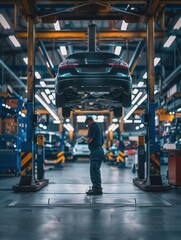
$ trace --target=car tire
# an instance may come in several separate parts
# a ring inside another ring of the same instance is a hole
[[[130,107],[131,105],[131,101],[132,103],[131,98],[131,93],[127,95],[125,95],[123,96],[122,101],[122,106],[125,107]]]
[[[62,108],[62,116],[68,118],[70,117],[70,110],[71,112],[70,108]]]
[[[114,117],[116,118],[120,118],[122,115],[123,108],[121,107],[116,107],[118,108],[114,108],[113,113],[114,111]]]
[[[65,103],[65,95],[64,94],[58,95],[56,92],[56,99],[55,97],[56,101],[56,107],[63,107]]]

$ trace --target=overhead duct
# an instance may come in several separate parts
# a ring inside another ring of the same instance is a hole
[[[88,27],[88,51],[96,51],[96,24],[95,24],[91,22],[90,23]]]

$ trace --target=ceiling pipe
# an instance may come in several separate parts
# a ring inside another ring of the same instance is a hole
[[[140,40],[133,55],[131,60],[130,61],[129,65],[130,73],[131,74],[133,73],[136,66],[139,60],[139,58],[145,46],[145,42],[144,40]]]
[[[0,59],[0,65],[2,65],[13,78],[19,83],[20,83],[21,86],[26,89],[26,85],[19,79],[9,67]]]
[[[163,82],[162,88],[163,90],[166,89],[169,85],[170,84],[171,84],[174,79],[181,73],[181,64],[166,78]]]
[[[90,22],[88,26],[88,51],[96,51],[96,24],[95,24],[91,22]]]
[[[54,66],[51,60],[45,47],[42,40],[40,40],[38,46],[39,44],[38,49],[43,60],[51,76],[51,77],[55,77],[54,70],[53,72]]]

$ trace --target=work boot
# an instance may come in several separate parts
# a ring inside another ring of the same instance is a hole
[[[102,195],[103,194],[101,186],[100,188],[96,187],[91,187],[93,188],[89,190],[85,193],[88,195]]]

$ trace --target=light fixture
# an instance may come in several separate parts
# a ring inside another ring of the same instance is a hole
[[[123,120],[126,121],[137,108],[139,106],[136,104],[127,114],[124,118]]]
[[[53,123],[56,124],[60,124],[60,120],[54,120]]]
[[[7,21],[1,13],[0,15],[0,22],[2,25],[4,29],[10,29],[10,26]]]
[[[124,20],[122,21],[121,30],[126,30],[128,25],[128,22],[127,24]]]
[[[154,62],[154,66],[156,66],[159,62],[161,59],[162,58],[156,57],[155,56]]]
[[[67,55],[67,51],[65,46],[60,46],[60,50],[62,55],[65,56]]]
[[[146,99],[147,98],[147,94],[145,94],[145,95],[137,104],[138,106],[142,104]]]
[[[67,130],[68,131],[74,131],[74,129],[72,125],[68,123],[67,124],[63,124],[63,125]]]
[[[53,117],[55,120],[59,121],[60,120],[56,113],[48,106],[38,94],[35,94],[35,97],[45,108]]]
[[[49,89],[47,89],[49,88],[45,89],[45,93],[47,94],[50,94],[51,93]]]
[[[167,48],[170,47],[174,40],[175,40],[176,36],[175,35],[171,35],[167,40],[163,46],[163,47]]]
[[[143,76],[143,79],[147,79],[147,72],[145,72]]]
[[[77,122],[85,122],[86,118],[86,116],[84,115],[82,116],[77,116]]]
[[[50,100],[53,100],[54,98],[51,94],[48,96]]]
[[[38,71],[35,71],[35,76],[37,79],[41,79],[41,76]]]
[[[28,57],[24,57],[23,60],[24,61],[27,66],[28,64]]]
[[[133,94],[137,94],[138,93],[138,89],[134,89],[133,92]]]
[[[126,120],[123,122],[128,123],[133,123],[133,120]]]
[[[139,92],[137,96],[133,99],[132,104],[134,105],[143,93],[141,92]]]
[[[173,30],[174,29],[175,29],[179,30],[181,26],[181,17],[180,17],[174,26]]]
[[[60,29],[60,25],[58,19],[55,24],[54,22],[54,27],[56,31],[59,31]]]
[[[114,54],[115,53],[116,55],[120,55],[122,47],[120,46],[116,46]]]
[[[21,46],[19,42],[14,35],[10,35],[9,38],[15,47],[20,47]]]
[[[134,123],[141,123],[141,120],[136,120],[138,119],[134,120]]]
[[[44,81],[40,81],[40,85],[43,87],[46,87],[46,83]]]
[[[44,98],[48,104],[50,104],[50,100],[49,99],[45,93],[46,92],[41,92],[41,94]]]
[[[142,87],[144,84],[144,82],[142,81],[140,81],[137,86],[140,87]]]

